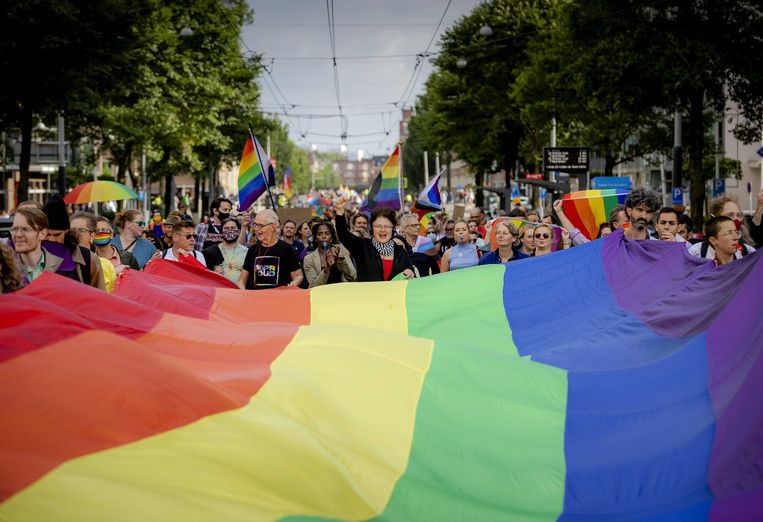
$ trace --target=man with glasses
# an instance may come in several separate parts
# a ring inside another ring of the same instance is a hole
[[[267,209],[255,215],[253,226],[256,241],[248,250],[237,285],[242,289],[258,290],[286,286],[297,287],[302,283],[303,275],[297,256],[291,246],[278,237],[279,218],[273,210]]]
[[[191,257],[200,263],[206,269],[206,261],[204,255],[200,252],[194,249],[195,239],[196,241],[195,224],[191,221],[181,221],[173,227],[172,238],[172,247],[166,250],[162,254],[162,258],[167,260],[176,261],[187,261],[187,256]],[[189,263],[195,266],[197,263]]]

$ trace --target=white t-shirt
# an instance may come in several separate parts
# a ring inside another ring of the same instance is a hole
[[[195,259],[202,263],[206,268],[206,263],[204,255],[200,251],[193,250],[192,253],[194,255]],[[178,261],[173,252],[172,247],[166,251],[166,254],[163,254],[162,258],[168,260],[174,261]]]
[[[696,257],[701,257],[702,242],[691,245],[688,249],[688,252],[692,255]],[[708,245],[707,251],[704,259],[715,260],[715,253],[713,247]],[[748,254],[754,252],[755,248],[749,245],[745,244]],[[735,253],[735,259],[739,259],[743,257],[741,253],[738,249]]]

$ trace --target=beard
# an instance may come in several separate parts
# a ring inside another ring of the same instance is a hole
[[[648,226],[648,223],[646,219],[640,218],[636,220],[635,221],[632,217],[630,221],[631,222],[631,226],[632,226],[641,231],[645,230]]]

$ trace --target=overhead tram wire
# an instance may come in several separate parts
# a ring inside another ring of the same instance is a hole
[[[216,0],[215,4],[225,21],[237,35],[241,43],[252,57],[258,56],[247,44],[242,36],[238,26],[232,22],[228,14],[220,3],[220,0]],[[290,103],[277,84],[267,67],[261,67],[273,83],[276,89],[281,95],[285,104],[281,106],[283,114],[292,125],[299,129],[299,125],[294,125],[289,115],[288,111],[297,107],[297,105]],[[263,75],[263,82],[271,93],[276,103],[280,103],[275,93],[268,83],[267,78]],[[299,133],[307,146],[310,145],[305,138],[303,133]]]
[[[348,130],[348,126],[343,111],[341,101],[338,70],[336,56],[336,42],[335,21],[334,4],[333,0],[326,0],[330,44],[332,59],[332,64],[334,83],[334,87],[338,111],[340,116],[340,138],[344,144]]]

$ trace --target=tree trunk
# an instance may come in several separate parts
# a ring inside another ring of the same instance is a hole
[[[482,208],[484,205],[484,190],[475,190],[475,206]],[[475,183],[477,187],[482,187],[484,183],[484,173],[480,172],[475,175]]]
[[[194,179],[194,190],[193,197],[191,203],[192,209],[193,207],[193,212],[201,214],[201,209],[199,208],[198,201],[200,201],[199,196],[201,188],[201,182],[200,177],[196,176]]]
[[[605,167],[604,176],[608,177],[613,176],[614,168],[617,164],[616,159],[612,154],[608,153],[605,156]]]
[[[20,178],[18,190],[16,197],[16,202],[19,203],[27,200],[29,196],[29,172],[31,157],[31,150],[32,128],[33,119],[31,110],[25,107],[22,109],[21,122],[21,151],[19,160],[20,174]]]
[[[704,150],[704,127],[703,123],[704,93],[700,91],[691,94],[689,98],[689,115],[690,121],[688,137],[689,143],[689,177],[691,185],[691,217],[694,224],[695,232],[702,231],[704,220],[704,205],[706,197],[705,184],[702,169],[702,161]]]
[[[163,209],[159,209],[165,217],[172,209],[172,204],[174,196],[175,190],[174,174],[167,174],[165,177],[165,192],[163,200]]]
[[[505,175],[505,188],[510,190],[512,179],[519,180],[519,172],[517,171],[516,164],[518,158],[519,138],[511,133],[504,143],[504,153],[503,164]],[[501,195],[499,204],[501,208],[511,208],[507,200],[509,196]]]
[[[117,166],[117,176],[116,180],[121,183],[124,183],[127,170],[127,167],[130,155],[130,150],[128,146],[123,154],[119,156]],[[123,211],[125,206],[125,200],[120,200],[117,204],[118,211]]]

